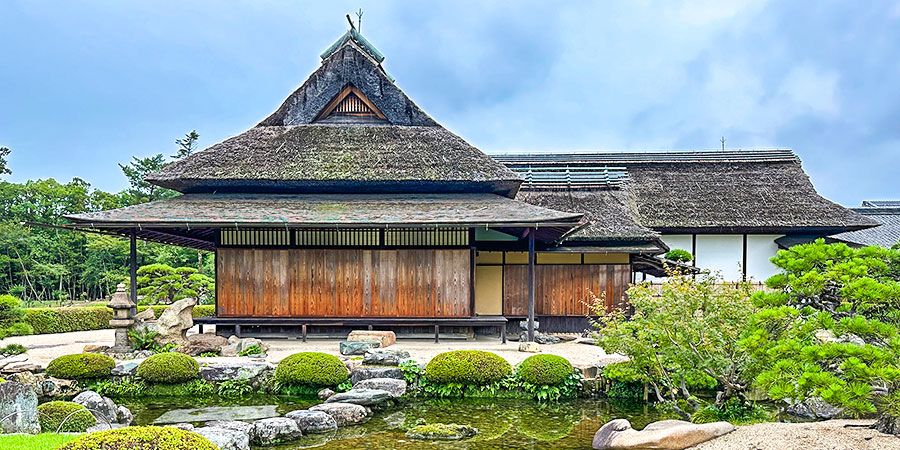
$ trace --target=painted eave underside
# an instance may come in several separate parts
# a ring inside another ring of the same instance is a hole
[[[187,194],[157,201],[107,211],[65,216],[75,223],[93,228],[136,227],[193,227],[277,226],[281,225],[306,227],[344,225],[348,226],[387,225],[487,225],[559,223],[569,224],[569,228],[577,224],[583,215],[551,210],[493,194],[243,194],[220,193],[216,194]]]
[[[880,223],[877,227],[837,234],[831,237],[841,240],[866,246],[875,245],[889,248],[900,243],[900,207],[863,207],[850,209]]]
[[[829,234],[878,226],[876,221],[828,200],[817,193],[796,155],[790,150],[771,151],[602,153],[494,155],[496,159],[511,167],[546,166],[551,165],[625,167],[629,177],[620,194],[612,194],[625,206],[617,209],[621,214],[630,215],[631,223],[663,233],[776,233],[811,232]],[[623,220],[616,214],[589,214],[588,218],[596,230],[621,228]],[[598,205],[611,196],[610,192],[599,190],[572,194],[581,197],[594,197]],[[517,198],[525,200],[531,194],[524,185]],[[540,205],[553,208],[551,201],[534,200]],[[541,199],[543,195],[539,194],[533,198]]]

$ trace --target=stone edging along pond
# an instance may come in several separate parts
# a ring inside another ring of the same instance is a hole
[[[326,353],[306,352],[291,355],[275,365],[258,361],[200,364],[190,356],[174,352],[156,354],[138,363],[126,361],[116,365],[113,359],[101,354],[66,355],[52,362],[36,384],[55,384],[62,388],[43,392],[47,396],[70,396],[88,389],[107,399],[129,398],[133,401],[156,396],[176,396],[198,398],[218,397],[232,399],[263,393],[291,397],[319,398],[324,402],[306,410],[294,411],[283,417],[266,417],[251,423],[235,421],[206,423],[203,427],[194,428],[191,424],[177,424],[178,428],[190,429],[224,448],[246,448],[247,443],[267,445],[293,440],[305,433],[323,432],[366,421],[376,411],[413,397],[531,398],[541,401],[553,401],[582,394],[582,375],[565,358],[545,354],[533,355],[515,367],[496,354],[474,350],[451,351],[439,354],[424,366],[409,359],[409,353],[401,350],[372,349],[360,360],[344,360]],[[98,420],[100,429],[108,421],[114,428],[129,425],[120,421]],[[15,378],[26,382],[27,376],[21,374]],[[467,433],[456,433],[464,439]]]

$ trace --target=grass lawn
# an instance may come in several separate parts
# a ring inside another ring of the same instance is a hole
[[[66,434],[42,433],[37,435],[18,434],[4,435],[0,435],[0,449],[33,450],[54,450],[62,444],[78,437],[80,434]]]

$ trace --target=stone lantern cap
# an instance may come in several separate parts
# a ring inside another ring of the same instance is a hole
[[[117,285],[117,290],[113,295],[110,302],[107,306],[113,309],[129,309],[135,305],[131,300],[129,295],[126,291],[124,282]]]

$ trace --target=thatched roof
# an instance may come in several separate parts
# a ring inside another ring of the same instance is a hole
[[[602,164],[627,168],[628,180],[624,185],[633,221],[643,226],[661,232],[712,233],[786,233],[811,232],[827,234],[870,227],[878,224],[868,218],[821,197],[816,191],[802,167],[799,158],[790,150],[770,151],[599,153],[561,154],[496,155],[496,159],[510,166],[523,167],[538,165],[596,166]],[[599,190],[592,194],[578,194],[598,197],[598,202],[610,195],[607,191]],[[605,221],[604,215],[592,215],[593,221]],[[621,219],[609,219],[614,224]],[[601,225],[600,229],[614,225]]]
[[[211,192],[384,192],[491,192],[513,197],[521,181],[520,177],[456,135],[440,126],[417,106],[399,89],[381,67],[378,50],[352,33],[344,36],[323,54],[322,64],[275,112],[254,128],[174,163],[146,178],[151,183],[186,193]],[[331,116],[317,120],[347,89],[352,89],[384,117]]]
[[[569,229],[578,223],[583,214],[555,211],[493,194],[238,194],[220,193],[216,194],[187,194],[167,199],[112,210],[67,216],[73,222],[95,228],[124,227],[189,227],[214,226],[218,227],[253,226],[304,226],[308,227],[342,225],[349,226],[418,225],[477,225],[500,226],[509,224],[566,223]]]
[[[441,127],[300,125],[296,126],[260,126],[222,142],[167,167],[147,179],[155,184],[183,192],[227,191],[360,192],[481,192],[514,193],[520,182],[519,177],[456,135]]]
[[[559,190],[539,190],[521,189],[517,195],[517,200],[547,208],[575,213],[584,213],[587,225],[567,237],[567,242],[588,241],[595,239],[627,241],[632,240],[644,241],[657,239],[661,236],[656,232],[637,223],[634,218],[635,214],[630,205],[627,191],[614,189],[565,191]]]
[[[833,238],[848,242],[866,246],[874,245],[889,248],[900,243],[900,202],[896,202],[886,201],[877,203],[886,205],[895,204],[898,206],[872,207],[867,207],[849,208],[852,210],[880,223],[877,227],[867,229],[841,233],[832,236]],[[864,206],[866,203],[873,204],[877,202],[863,202]]]

